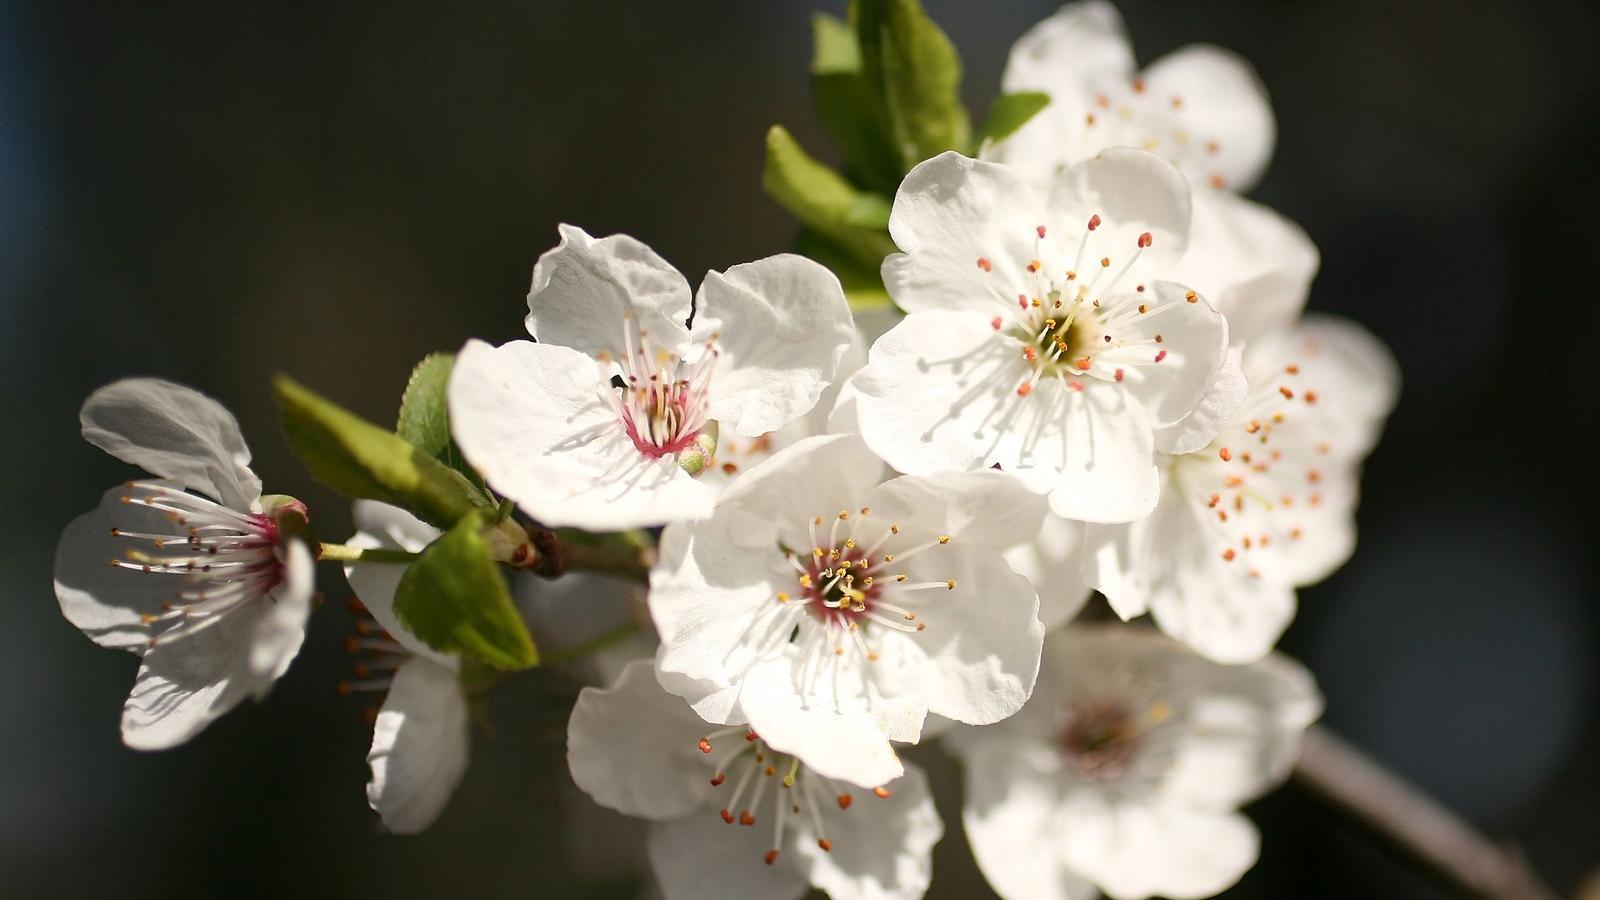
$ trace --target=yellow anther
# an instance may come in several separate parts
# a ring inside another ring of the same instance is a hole
[[[948,590],[954,590],[957,586],[957,582],[954,578],[946,581],[946,585]]]
[[[939,544],[948,544],[952,538],[949,535],[942,535],[937,538]]]

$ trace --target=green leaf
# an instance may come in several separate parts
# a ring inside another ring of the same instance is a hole
[[[998,96],[989,107],[986,117],[975,138],[977,147],[981,148],[986,142],[1002,140],[1014,133],[1035,115],[1049,105],[1050,99],[1048,94],[1041,92],[1017,92]]]
[[[944,33],[929,18],[918,0],[861,0],[850,8],[860,46],[863,76],[880,86],[903,171],[946,150],[968,150],[970,140],[970,120],[959,96],[961,65],[958,53]]]
[[[427,356],[413,369],[403,395],[396,428],[397,435],[436,459],[444,453],[451,441],[445,395],[454,360],[454,354],[437,352]]]
[[[805,225],[825,236],[857,263],[875,267],[896,248],[879,221],[886,224],[888,203],[884,198],[858,191],[834,170],[809,156],[783,127],[774,125],[768,132],[766,161],[763,173],[763,187],[769,195],[793,214]],[[859,225],[856,221],[871,222],[870,228]]]
[[[283,375],[273,381],[285,432],[295,452],[318,480],[348,496],[380,500],[404,507],[431,524],[445,529],[475,509],[491,506],[489,500],[461,474],[437,461],[400,437],[362,419]]]
[[[477,512],[469,513],[426,549],[402,576],[395,594],[394,609],[401,623],[421,640],[440,652],[468,657],[498,669],[525,669],[538,664],[538,653],[481,531],[485,520]]]
[[[845,171],[857,184],[891,195],[905,174],[889,125],[887,109],[880,87],[864,75],[860,50],[855,33],[848,24],[828,14],[817,13],[812,18],[814,46],[811,75],[813,94],[820,119],[842,149]]]
[[[794,244],[795,251],[828,267],[839,278],[850,307],[855,311],[891,308],[893,303],[882,283],[878,267],[865,266],[840,249],[827,238],[814,231],[802,229]]]

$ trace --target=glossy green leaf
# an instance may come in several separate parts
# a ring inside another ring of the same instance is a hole
[[[446,466],[398,436],[364,420],[285,376],[278,376],[274,384],[285,433],[297,455],[318,480],[348,496],[379,500],[403,507],[429,523],[445,529],[475,509],[491,506],[489,500],[460,473]]]
[[[896,249],[878,220],[887,223],[887,200],[853,188],[839,173],[808,155],[782,126],[773,126],[768,133],[763,185],[767,193],[799,219],[803,224],[826,237],[857,263],[877,268],[884,256]],[[858,221],[870,222],[870,227],[859,226]]]
[[[446,390],[454,359],[454,354],[438,352],[427,356],[413,369],[403,395],[396,428],[396,435],[437,459],[444,453],[451,440],[446,403]]]
[[[1041,92],[1018,92],[1001,95],[993,101],[974,141],[980,149],[986,142],[1002,140],[1014,133],[1035,115],[1049,105],[1049,94]]]
[[[538,664],[538,653],[508,589],[506,579],[481,533],[485,519],[476,511],[465,516],[423,552],[422,556],[405,571],[395,593],[394,610],[401,623],[422,641],[440,652],[471,658],[497,669],[525,669]]]
[[[946,150],[968,151],[970,143],[970,119],[958,93],[962,73],[959,55],[947,37],[927,15],[918,0],[859,0],[851,10],[861,54],[863,77],[880,85],[902,171]]]
[[[895,145],[881,88],[864,75],[860,50],[855,33],[847,23],[827,14],[817,13],[812,18],[814,49],[810,72],[814,99],[822,123],[842,149],[844,171],[857,184],[885,194],[893,194],[904,173]]]

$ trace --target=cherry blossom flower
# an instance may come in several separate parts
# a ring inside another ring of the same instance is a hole
[[[1250,189],[1267,165],[1275,139],[1274,119],[1266,92],[1250,63],[1228,50],[1208,45],[1184,46],[1139,72],[1120,17],[1112,4],[1088,0],[1067,5],[1026,33],[1012,49],[1003,78],[1004,91],[1042,91],[1050,96],[1050,104],[1006,140],[984,149],[983,157],[1012,164],[1043,185],[1063,170],[1110,147],[1129,146],[1153,151],[1179,166],[1194,187],[1189,251],[1166,273],[1168,278],[1197,288],[1228,318],[1235,343],[1292,324],[1302,308],[1321,258],[1301,227],[1275,212],[1232,193]],[[1236,314],[1244,308],[1254,312],[1250,320],[1240,320]]]
[[[358,633],[347,642],[347,650],[359,656],[356,679],[340,683],[340,691],[384,693],[384,700],[374,716],[374,733],[368,759],[372,777],[367,787],[369,803],[392,833],[413,834],[425,830],[438,818],[466,772],[470,757],[470,701],[460,681],[461,659],[431,649],[404,626],[394,613],[394,598],[406,566],[400,562],[357,560],[346,563],[345,576],[359,600]],[[636,590],[618,579],[577,574],[551,581],[516,572],[512,587],[520,608],[543,652],[555,654],[584,645],[629,623],[627,608]],[[398,507],[362,499],[352,506],[358,533],[347,542],[351,548],[421,552],[442,533]],[[585,679],[609,684],[632,659],[647,658],[654,649],[654,636],[645,633],[594,651],[573,663]]]
[[[1038,529],[1045,503],[999,472],[950,473],[937,477],[904,476],[885,482],[885,467],[854,434],[803,439],[742,475],[723,495],[711,520],[667,526],[648,601],[663,644],[656,660],[662,686],[688,700],[706,721],[725,724],[747,723],[822,774],[868,787],[891,780],[903,771],[889,741],[917,741],[928,712],[973,725],[994,722],[1015,712],[1031,693],[1043,634],[1035,591],[1002,559],[1002,551]]]
[[[214,399],[166,380],[124,379],[93,392],[80,414],[84,438],[119,459],[141,467],[155,478],[127,482],[108,491],[97,509],[74,520],[63,533],[55,557],[55,588],[64,616],[99,645],[129,650],[142,657],[137,679],[122,712],[123,741],[136,749],[163,749],[183,743],[249,696],[260,700],[297,655],[303,639],[313,586],[313,555],[293,533],[305,523],[305,506],[287,497],[262,497],[261,483],[248,466],[251,456],[233,416]]]
[[[1153,510],[1157,499],[1156,431],[1189,417],[1216,381],[1227,347],[1227,324],[1194,289],[1152,278],[1183,250],[1190,213],[1187,184],[1173,166],[1144,151],[1113,148],[1060,174],[1047,198],[1012,168],[947,152],[912,169],[899,189],[890,218],[890,233],[903,251],[886,259],[882,273],[891,295],[910,315],[873,344],[867,366],[853,378],[861,433],[869,445],[896,469],[912,474],[1000,467],[1036,493],[1049,494],[1051,510],[1068,519],[1126,522]]]
[[[1161,503],[1150,517],[1128,525],[1085,527],[1084,576],[1125,619],[1150,611],[1160,628],[1218,662],[1246,662],[1269,652],[1295,612],[1295,587],[1318,582],[1344,562],[1353,550],[1360,464],[1375,442],[1397,394],[1398,370],[1386,347],[1357,325],[1329,317],[1310,316],[1294,329],[1258,339],[1245,348],[1243,358],[1250,394],[1226,427],[1207,447],[1195,453],[1163,457]]]
[[[1007,550],[1005,557],[1012,569],[1029,580],[1036,588],[1040,601],[1040,621],[1048,632],[1066,624],[1076,617],[1091,596],[1092,590],[1083,579],[1083,524],[1047,513],[1037,533],[1024,542]]]
[[[689,287],[681,275],[641,242],[623,234],[597,239],[572,226],[561,226],[562,242],[535,266],[526,325],[538,342],[516,341],[497,347],[470,341],[457,358],[448,392],[452,431],[464,454],[493,487],[548,525],[614,530],[709,515],[717,486],[695,479],[716,442],[718,426],[749,439],[780,429],[815,407],[851,340],[851,315],[837,279],[820,264],[787,253],[707,275],[695,301],[692,329]]]
[[[647,661],[631,663],[611,689],[584,688],[568,722],[568,763],[574,782],[598,804],[625,814],[651,820],[647,856],[665,898],[748,897],[757,900],[790,900],[815,887],[838,898],[917,898],[925,892],[931,878],[931,849],[944,832],[923,774],[912,766],[898,780],[864,791],[837,782],[815,770],[783,744],[740,724],[710,730],[685,702],[662,691]]]
[[[971,847],[990,885],[1005,898],[1093,898],[1098,890],[1117,900],[1209,897],[1231,885],[1256,861],[1258,833],[1237,808],[1284,780],[1297,756],[1302,733],[1321,713],[1321,700],[1308,672],[1278,655],[1242,667],[1213,664],[1158,634],[1121,627],[1069,629],[1050,635],[1035,696],[1019,714],[992,728],[955,730],[944,739],[963,761],[966,781],[963,820]]]
[[[371,620],[358,620],[358,635],[347,642],[347,649],[364,657],[357,665],[358,680],[340,683],[341,691],[387,692],[375,719],[373,738],[367,758],[372,775],[367,787],[368,803],[391,833],[414,834],[424,831],[436,820],[461,782],[470,760],[470,721],[468,700],[460,682],[460,659],[431,649],[401,624],[394,610],[394,598],[406,566],[390,562],[354,560],[345,564],[346,578]],[[347,542],[353,548],[420,552],[440,536],[441,532],[397,507],[363,499],[352,506],[358,533]]]

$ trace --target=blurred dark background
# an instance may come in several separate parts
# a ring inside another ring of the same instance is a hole
[[[126,374],[156,374],[202,387],[238,413],[269,489],[302,496],[327,535],[344,535],[348,513],[286,453],[267,384],[284,370],[378,421],[390,421],[409,366],[428,351],[519,336],[530,267],[562,221],[639,236],[697,280],[700,273],[785,249],[793,223],[759,191],[763,130],[782,121],[815,150],[829,149],[809,108],[807,2],[488,3],[447,10],[416,4],[298,4],[224,11],[213,4],[0,3],[0,421],[4,421],[4,647],[0,660],[0,895],[436,895],[631,896],[637,889],[618,857],[629,833],[567,796],[559,677],[534,675],[494,698],[495,735],[476,740],[474,768],[439,824],[420,839],[381,836],[363,795],[368,729],[356,702],[334,696],[349,618],[336,603],[315,617],[303,655],[264,706],[241,708],[180,750],[145,756],[122,747],[116,725],[135,660],[94,646],[59,617],[48,574],[58,531],[127,471],[77,437],[76,408],[92,388]],[[1367,471],[1360,549],[1342,573],[1310,591],[1284,646],[1318,673],[1328,698],[1327,722],[1497,836],[1516,842],[1549,880],[1569,895],[1600,860],[1600,593],[1596,587],[1600,310],[1597,19],[1588,3],[1238,2],[1170,5],[1121,2],[1142,62],[1190,41],[1214,41],[1246,54],[1271,88],[1281,130],[1276,159],[1256,196],[1305,224],[1325,257],[1311,306],[1356,317],[1392,345],[1405,372],[1403,398]],[[1262,861],[1228,897],[1436,897],[1430,884],[1290,786],[1251,808],[1264,834]],[[927,1],[966,57],[966,96],[977,111],[994,95],[1009,43],[1058,5],[1053,0]],[[983,895],[950,805],[933,896]],[[950,767],[924,752],[938,779],[952,784]]]

